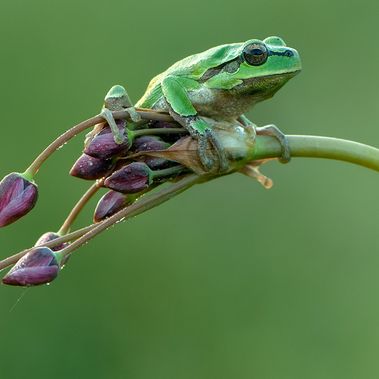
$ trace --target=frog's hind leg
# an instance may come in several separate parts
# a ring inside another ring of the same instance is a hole
[[[169,107],[169,112],[172,117],[189,131],[190,135],[198,141],[198,154],[201,162],[207,172],[214,172],[223,173],[229,170],[229,163],[224,149],[217,134],[215,132],[203,119],[198,116],[194,117],[181,117]]]
[[[279,157],[280,162],[284,163],[288,163],[289,162],[291,157],[290,153],[290,149],[289,145],[288,140],[285,134],[281,132],[279,128],[278,128],[274,125],[266,125],[268,126],[258,127],[257,126],[256,131],[257,135],[262,135],[271,136],[277,139],[279,142],[282,148],[282,155],[280,159]]]

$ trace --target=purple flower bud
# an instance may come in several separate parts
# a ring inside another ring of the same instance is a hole
[[[157,150],[164,150],[170,147],[169,143],[165,142],[160,138],[156,136],[142,136],[136,138],[133,144],[136,152],[150,151]],[[139,160],[147,164],[151,169],[156,170],[167,168],[177,164],[176,162],[170,161],[166,159],[157,157],[149,156],[143,156]]]
[[[47,232],[40,236],[40,237],[36,242],[34,246],[44,246],[44,244],[51,241],[61,237],[62,236],[54,232]],[[67,246],[68,246],[68,243],[63,243],[59,245],[54,247],[49,248],[53,251],[57,251],[61,250]]]
[[[11,270],[3,277],[2,282],[5,284],[17,286],[33,286],[48,283],[56,278],[60,269],[58,261],[55,255],[51,249],[44,247],[35,247],[21,258]]]
[[[62,236],[57,233],[53,232],[46,232],[37,240],[34,246],[36,247],[39,246],[44,246],[44,244],[51,241],[61,237]],[[69,245],[70,244],[66,242],[53,247],[50,247],[51,250],[55,252],[63,249]],[[61,266],[64,266],[67,262],[71,255],[67,255],[62,259]]]
[[[0,183],[0,227],[5,226],[14,222],[29,212],[34,206],[38,197],[38,190],[37,185],[23,177],[21,173],[12,173],[3,178],[3,179]]]
[[[114,166],[114,162],[111,160],[106,160],[95,158],[86,154],[82,154],[72,167],[70,171],[70,175],[83,179],[88,180],[93,180],[101,178],[107,175],[111,171]]]
[[[142,136],[136,137],[133,142],[133,143],[132,147],[134,151],[145,151],[149,145],[153,145],[155,143],[159,143],[163,142],[161,138],[157,136],[151,135],[144,135]]]
[[[110,176],[106,179],[104,183],[105,187],[109,188],[116,191],[124,193],[137,193],[148,188],[152,181],[152,172],[146,164],[141,162],[134,162],[127,165],[116,171]]]
[[[125,140],[122,144],[117,144],[114,140],[114,136],[109,126],[106,126],[89,141],[84,150],[84,153],[93,157],[101,159],[107,159],[126,154],[131,144],[128,138],[125,127],[126,123],[123,119],[116,121],[118,127],[123,133]]]
[[[111,216],[119,211],[129,204],[128,195],[117,192],[111,190],[104,195],[99,201],[96,207],[93,218],[95,222],[99,222],[106,218]]]
[[[175,128],[179,128],[182,126],[181,125],[175,122],[161,121],[153,121],[149,123],[149,128],[171,128],[169,129]],[[172,133],[165,135],[164,139],[169,142],[173,143],[175,142],[188,133],[185,129],[183,129],[183,133]]]

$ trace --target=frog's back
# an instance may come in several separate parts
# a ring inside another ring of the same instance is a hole
[[[200,53],[189,56],[177,62],[168,68],[165,72],[166,75],[173,74],[179,76],[185,76],[194,79],[200,78],[208,69],[216,67],[237,57],[240,53],[242,43],[235,43],[233,44],[228,44],[217,46]]]
[[[162,80],[169,75],[182,76],[197,80],[209,69],[216,67],[223,63],[227,62],[236,58],[240,54],[243,43],[235,43],[217,46],[203,52],[189,56],[177,62],[168,68],[167,70],[153,78],[150,82],[144,95],[138,102],[136,106],[148,108],[152,107],[160,98],[162,96],[161,85]]]

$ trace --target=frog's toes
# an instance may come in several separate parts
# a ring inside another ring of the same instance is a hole
[[[198,152],[200,160],[204,168],[207,172],[211,171],[213,168],[215,163],[213,159],[211,157],[210,153],[208,149],[209,144],[208,143],[208,139],[206,134],[198,134],[197,138],[198,140]]]
[[[287,163],[290,161],[291,157],[290,149],[288,140],[286,135],[278,128],[274,125],[269,125],[265,126],[256,128],[256,131],[257,135],[264,135],[271,136],[277,139],[279,142],[281,146],[282,150],[282,154],[279,160],[282,163]]]
[[[196,137],[198,141],[198,151],[200,160],[204,167],[205,171],[215,173],[223,173],[228,171],[229,167],[229,162],[226,156],[225,151],[216,133],[211,129],[205,129],[204,133],[198,133]]]
[[[139,113],[136,111],[135,107],[129,107],[124,109],[126,110],[124,111],[128,112],[128,113],[130,117],[133,122],[137,122],[141,121],[141,117]]]
[[[123,134],[122,130],[119,129],[116,123],[112,113],[109,109],[105,108],[103,108],[103,109],[100,114],[100,115],[108,124],[112,131],[115,143],[118,144],[122,144],[125,140],[126,137]]]
[[[228,171],[229,167],[229,162],[226,155],[225,150],[221,143],[219,138],[215,132],[211,129],[207,129],[206,132],[207,138],[210,142],[214,148],[215,152],[217,155],[219,167],[218,168],[219,173],[222,173]]]

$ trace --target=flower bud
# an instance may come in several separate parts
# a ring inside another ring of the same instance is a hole
[[[104,186],[118,192],[133,194],[131,193],[137,193],[149,187],[152,182],[153,176],[152,172],[148,166],[144,163],[140,162],[134,162],[127,165],[116,171],[104,181]]]
[[[93,218],[94,222],[99,222],[106,218],[111,216],[119,211],[129,204],[128,195],[118,192],[111,190],[104,195],[99,201],[96,207]],[[134,199],[129,199],[132,201]]]
[[[24,177],[19,173],[11,173],[3,178],[3,179],[0,183],[0,227],[5,226],[14,222],[29,212],[34,206],[38,197],[38,190],[37,185]]]
[[[177,128],[181,128],[181,125],[175,122],[163,121],[153,121],[149,123],[149,128],[153,129],[156,128],[166,128],[170,129]],[[171,133],[167,134],[164,136],[164,140],[173,143],[175,142],[188,133],[184,128],[182,133]]]
[[[53,232],[46,232],[37,240],[34,246],[36,247],[39,246],[44,246],[45,243],[49,242],[58,238],[63,237],[57,233]],[[50,247],[51,250],[55,252],[63,249],[69,245],[69,243],[65,242],[53,247]],[[67,255],[62,259],[61,266],[64,266],[67,262],[71,255]]]
[[[57,233],[53,232],[47,232],[43,234],[42,234],[38,240],[36,242],[34,246],[44,246],[44,244],[51,241],[61,237],[62,236]],[[66,243],[68,242],[49,248],[53,251],[57,251],[61,250],[70,244]]]
[[[156,136],[142,136],[135,139],[133,146],[136,152],[151,151],[160,150],[164,150],[170,147],[169,143],[165,142],[160,138]],[[150,168],[154,170],[163,169],[177,164],[176,162],[170,161],[166,159],[157,157],[149,156],[143,156],[140,160],[147,164]]]
[[[21,258],[9,272],[3,277],[2,282],[5,284],[17,286],[33,286],[48,283],[56,278],[60,269],[58,261],[54,253],[51,249],[44,247],[35,247]]]
[[[95,158],[86,154],[82,154],[79,158],[74,164],[70,171],[70,175],[83,179],[88,180],[93,180],[101,178],[107,175],[111,171],[114,166],[114,162],[110,159],[106,160]]]
[[[125,120],[117,120],[116,123],[120,131],[122,131],[125,139],[123,143],[119,144],[115,142],[113,134],[110,127],[108,126],[103,127],[100,132],[95,135],[85,146],[84,153],[93,157],[101,159],[107,159],[126,154],[131,144],[128,137],[125,126],[126,124]]]

